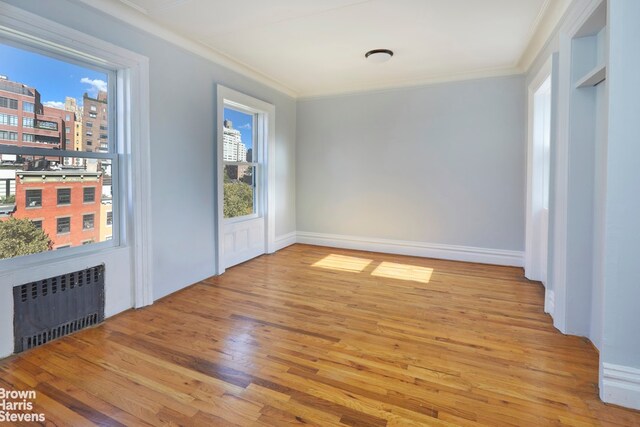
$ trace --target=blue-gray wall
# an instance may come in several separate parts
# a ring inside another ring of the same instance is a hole
[[[214,230],[215,168],[216,84],[220,83],[231,88],[276,105],[276,204],[276,237],[295,231],[295,132],[296,100],[281,93],[82,4],[61,0],[53,2],[37,0],[7,0],[8,3],[148,57],[150,61],[150,97],[152,210],[150,219],[153,228],[152,249],[154,276],[154,298],[159,298],[214,274]]]
[[[304,100],[298,101],[297,122],[297,223],[299,231],[336,234],[519,251],[524,250],[525,162],[526,151],[525,132],[525,89],[523,76],[510,76]]]

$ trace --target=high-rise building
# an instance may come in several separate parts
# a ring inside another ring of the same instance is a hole
[[[229,120],[224,120],[223,139],[223,161],[242,162],[247,161],[247,150],[246,146],[242,141],[241,134],[239,130],[233,128],[233,123]]]
[[[20,147],[30,147],[60,149],[68,149],[67,139],[71,140],[75,118],[63,110],[42,105],[40,94],[36,89],[21,83],[11,81],[5,76],[0,76],[0,145],[12,145]],[[15,156],[3,155],[2,160],[15,160]]]
[[[107,93],[103,91],[99,91],[96,98],[90,97],[86,92],[83,96],[82,117],[82,146],[81,151],[98,152],[108,152],[108,118]]]

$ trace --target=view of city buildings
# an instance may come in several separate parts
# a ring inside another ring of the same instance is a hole
[[[80,152],[108,152],[108,121],[107,92],[99,91],[94,99],[85,92],[80,105],[76,98],[66,97],[62,108],[43,104],[37,88],[0,76],[0,146],[41,148],[51,150],[51,155],[33,156],[23,156],[15,154],[0,154],[0,221],[6,221],[11,218],[30,220],[35,226],[42,229],[50,239],[53,250],[112,239],[113,217],[111,186],[111,166],[109,160],[61,156],[55,152],[62,150]]]
[[[233,123],[229,120],[224,120],[223,137],[223,160],[230,162],[247,162],[247,153],[248,151],[246,145],[242,142],[241,133],[239,130],[233,128]]]

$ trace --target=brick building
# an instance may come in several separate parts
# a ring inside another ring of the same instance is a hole
[[[53,248],[57,249],[100,241],[102,178],[102,172],[72,171],[17,171],[16,178],[15,211],[12,215],[17,218],[28,218],[45,231],[53,243]]]
[[[22,147],[48,148],[55,149],[72,149],[73,134],[75,126],[75,114],[56,108],[44,106],[41,101],[40,93],[36,89],[21,83],[10,81],[4,76],[0,76],[0,144]]]
[[[82,150],[90,152],[108,152],[108,119],[107,96],[106,92],[100,91],[96,98],[90,98],[86,92],[83,96],[82,133]]]

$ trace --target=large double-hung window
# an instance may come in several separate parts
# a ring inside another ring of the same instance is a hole
[[[12,183],[0,196],[0,260],[59,250],[87,251],[92,249],[119,245],[118,232],[119,156],[115,138],[107,129],[116,129],[116,71],[79,58],[49,51],[43,46],[17,43],[0,37],[0,56],[2,60],[2,74],[0,78],[0,125],[4,126],[0,135],[0,179]],[[89,138],[83,136],[81,144],[71,144],[66,134],[76,127],[76,123],[86,123],[86,127],[102,128],[100,149],[96,151]],[[95,109],[98,105],[103,114],[96,116],[85,104],[90,104]],[[109,230],[100,230],[107,223],[106,212],[111,212]]]

